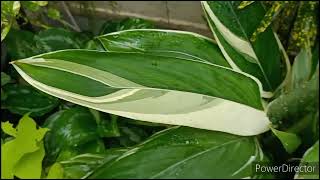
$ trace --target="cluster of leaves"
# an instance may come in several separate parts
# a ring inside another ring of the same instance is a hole
[[[268,9],[267,13],[261,22],[261,24],[253,34],[251,38],[254,41],[257,34],[265,31],[267,27],[269,27],[272,22],[275,29],[279,35],[284,45],[288,54],[295,57],[301,48],[312,48],[318,40],[317,39],[317,33],[319,18],[318,10],[319,8],[319,1],[265,1],[264,3]],[[255,1],[243,1],[239,6],[240,9],[247,7]]]
[[[140,143],[153,134],[165,128],[165,126],[161,125],[146,123],[138,123],[128,119],[78,106],[68,102],[60,100],[35,89],[31,86],[25,83],[17,73],[7,66],[6,73],[1,71],[1,97],[2,119],[9,118],[12,123],[6,122],[2,122],[2,146],[2,158],[2,164],[8,169],[2,169],[2,178],[13,178],[13,176],[20,178],[80,178],[85,176],[108,158],[112,159],[123,153],[128,148],[136,144]],[[17,29],[13,27],[8,34],[3,42],[6,46],[8,56],[1,60],[7,64],[9,60],[17,59],[21,59],[43,53],[65,49],[91,49],[98,50],[102,48],[93,37],[92,32],[75,32],[60,28],[49,28],[35,33],[27,30]],[[123,20],[106,22],[100,30],[102,32],[106,31],[110,32],[124,29],[143,28],[152,28],[155,26],[148,21],[140,19],[129,18]],[[19,155],[11,154],[13,148],[20,149]],[[43,127],[36,131],[36,123]],[[34,148],[30,150],[22,148],[21,146]],[[24,140],[24,136],[31,138],[30,141]],[[111,148],[123,148],[118,150],[107,150]],[[17,125],[17,129],[13,129],[13,124]],[[32,143],[37,138],[36,146]],[[43,133],[37,135],[39,130]],[[29,116],[37,119],[32,120]],[[15,137],[18,141],[9,136]],[[22,170],[22,167],[29,167]],[[36,134],[33,137],[31,133]]]
[[[219,48],[222,48],[239,67],[239,71],[255,75],[262,83],[262,92],[274,91],[273,97],[262,101],[268,102],[267,114],[271,122],[271,131],[255,136],[241,136],[232,134],[246,134],[246,130],[235,132],[240,129],[231,124],[223,132],[186,127],[173,126],[133,120],[83,107],[45,94],[28,85],[10,66],[1,73],[1,87],[2,121],[7,118],[13,123],[2,122],[2,157],[7,156],[2,161],[3,178],[11,178],[15,176],[19,178],[187,178],[272,178],[277,177],[318,178],[318,175],[294,174],[255,174],[251,165],[252,161],[269,162],[273,165],[284,163],[293,158],[303,158],[293,164],[319,161],[319,147],[318,72],[318,43],[312,51],[310,46],[302,48],[294,62],[292,68],[281,73],[283,64],[279,63],[275,73],[259,75],[261,69],[249,71],[253,60],[227,44],[237,38],[224,40],[224,35],[217,25],[216,19],[208,17],[208,23],[221,47],[219,47],[206,38],[190,33],[180,33],[175,31],[145,30],[121,31],[128,29],[146,29],[155,27],[151,23],[140,19],[130,19],[107,22],[103,25],[97,38],[90,32],[73,32],[59,28],[53,28],[36,32],[12,29],[4,41],[7,48],[8,56],[0,61],[23,60],[33,60],[32,55],[52,61],[47,65],[41,61],[39,66],[27,72],[31,65],[21,63],[22,69],[32,76],[50,82],[50,78],[56,80],[55,87],[60,88],[59,83],[66,83],[55,78],[64,76],[71,82],[64,87],[77,94],[85,93],[95,95],[101,92],[100,86],[84,78],[76,77],[57,71],[66,67],[58,66],[75,57],[80,61],[87,63],[94,62],[88,57],[95,58],[95,62],[104,59],[115,72],[125,64],[124,79],[118,79],[110,75],[100,81],[117,84],[112,77],[124,84],[136,75],[157,81],[160,88],[202,93],[211,93],[210,89],[231,86],[235,88],[234,84],[220,84],[216,87],[214,81],[228,81],[229,75],[244,83],[248,95],[256,84],[240,78],[225,70],[229,68]],[[235,8],[239,7],[240,2],[209,2],[204,8],[206,15],[211,17],[213,11],[221,20],[236,19],[237,21],[222,21],[232,30],[237,31],[236,22],[243,23],[251,35],[255,34],[255,42],[250,42],[248,37],[243,37],[254,46],[258,61],[263,61],[264,52],[274,55],[273,62],[281,56],[271,48],[263,52],[259,51],[260,44],[277,49],[272,41],[272,30],[266,26],[256,34],[249,26],[253,24],[259,25],[260,20],[253,19],[250,25],[240,21],[241,16],[230,16],[230,12],[218,9],[227,5]],[[197,68],[197,77],[208,81],[210,86],[194,82],[200,88],[196,88],[180,81],[168,81],[172,73],[180,78],[194,78],[192,68]],[[124,103],[138,101],[141,97],[156,99],[166,94],[165,90],[152,94],[146,90],[130,99],[119,99]],[[228,98],[261,110],[259,104],[249,100],[241,100],[241,96],[233,95],[227,96],[222,93],[221,98]],[[211,72],[224,66],[220,73],[226,73],[223,78],[205,79]],[[167,107],[184,106],[173,102],[182,99],[187,103],[187,97],[197,98],[189,93],[172,101]],[[259,5],[250,3],[247,7],[259,17],[266,15],[263,11],[256,12],[255,8],[259,9]],[[155,79],[150,74],[153,69],[164,72],[163,78]],[[142,113],[158,114],[157,109],[147,108],[145,103]],[[101,51],[111,51],[111,62],[103,57],[107,54]],[[89,71],[89,75],[99,78],[99,71]],[[143,85],[152,87],[153,81],[145,81]],[[18,151],[10,150],[21,146],[29,147]],[[141,113],[141,107],[127,107]],[[117,106],[110,103],[108,108],[117,110]],[[216,127],[209,122],[204,129]],[[84,66],[71,66],[74,71]],[[58,70],[49,68],[57,63]],[[155,117],[151,122],[163,122]],[[57,51],[64,49],[83,49],[79,50]],[[169,114],[180,109],[169,109]],[[266,130],[258,130],[254,135],[264,132]],[[28,139],[23,142],[25,134],[28,134]],[[238,83],[239,92],[244,92]],[[237,106],[230,106],[235,108],[227,111],[237,110]],[[76,103],[87,105],[91,99],[84,103]],[[186,108],[191,109],[190,114],[198,109]],[[199,120],[206,117],[199,114]],[[255,120],[262,120],[259,114]],[[250,108],[249,113],[257,113]],[[37,130],[36,123],[42,127]],[[179,74],[171,69],[183,72]],[[66,97],[59,94],[54,94],[59,97]],[[210,101],[207,95],[204,101]],[[171,63],[164,64],[169,59]],[[248,123],[247,127],[254,126]],[[84,80],[84,85],[79,80]],[[217,116],[222,119],[226,117]]]

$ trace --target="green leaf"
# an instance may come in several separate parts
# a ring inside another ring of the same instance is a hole
[[[271,129],[273,133],[281,142],[283,146],[286,150],[287,152],[291,154],[292,153],[298,148],[301,143],[301,141],[300,137],[293,133],[285,132],[277,130],[273,128],[271,128]]]
[[[41,53],[40,49],[36,46],[36,44],[34,40],[34,36],[35,36],[32,32],[28,31],[27,31],[12,29],[6,38],[5,43],[7,47],[8,54],[10,55],[11,59],[21,59],[25,58]]]
[[[57,107],[59,103],[59,99],[56,98],[43,93],[37,90],[30,86],[19,85],[15,84],[4,86],[3,89],[8,97],[3,101],[3,106],[13,113],[23,115],[23,114],[31,112],[30,116],[34,117],[38,117],[43,115],[51,111],[56,107]]]
[[[22,2],[22,6],[28,10],[29,10],[34,12],[39,11],[40,7],[42,6],[46,6],[48,3],[48,1],[22,1],[21,4]]]
[[[3,72],[1,72],[1,86],[3,86],[10,82],[11,81],[11,77],[5,73]]]
[[[37,151],[26,154],[21,158],[15,166],[14,173],[15,171],[15,176],[19,177],[17,178],[26,179],[39,178],[41,177],[42,167],[42,161],[45,155],[45,151],[43,143],[43,141],[41,141],[39,147],[39,148]],[[43,133],[43,135],[42,138],[44,135]]]
[[[140,52],[157,55],[187,59],[206,62],[227,67],[230,67],[228,63],[225,59],[220,51],[218,46],[210,39],[201,35],[189,32],[169,30],[146,29],[134,30],[129,30],[112,33],[104,35],[98,37],[104,47],[107,51],[128,52]]]
[[[228,68],[204,62],[186,59],[137,53],[104,52],[84,50],[65,50],[48,53],[13,62],[14,67],[25,80],[35,87],[49,94],[83,106],[109,113],[134,119],[158,123],[188,126],[198,128],[221,131],[242,135],[255,135],[267,131],[269,122],[263,109],[260,92],[261,88],[256,80],[246,75],[232,70]]]
[[[89,38],[83,34],[78,33],[65,30],[66,29],[56,28],[53,28],[42,31],[40,31],[38,35],[35,38],[36,43],[38,48],[42,49],[41,53],[65,49],[80,49]]]
[[[143,19],[135,18],[129,18],[119,21],[108,21],[103,24],[99,32],[101,32],[98,34],[105,34],[109,33],[114,32],[131,29],[150,29],[155,28],[155,27],[152,22]]]
[[[42,139],[45,134],[48,130],[47,128],[41,128],[37,129],[36,124],[27,114],[20,120],[17,126],[16,130],[17,132],[14,139],[8,141],[1,146],[1,178],[9,178],[13,179],[14,175],[20,178],[40,178],[42,167],[41,161],[44,155],[44,151],[42,143]],[[2,126],[4,132],[8,132],[6,126]],[[12,134],[12,129],[11,129],[9,134]],[[27,169],[30,172],[26,172]]]
[[[1,1],[1,42],[4,40],[15,20],[16,15],[19,13],[20,9],[20,1]]]
[[[119,157],[111,161],[105,163],[92,174],[89,178],[105,178],[116,179],[123,178],[134,179],[139,178],[143,179],[150,178],[171,178],[175,179],[194,178],[249,178],[254,176],[251,171],[253,161],[264,161],[264,156],[257,142],[254,137],[242,137],[219,132],[209,131],[184,127],[175,127],[163,131],[155,135],[148,140],[123,154]]]
[[[312,64],[311,75],[313,75],[316,71],[318,65],[319,67],[319,43],[317,43],[314,48],[312,54]]]
[[[56,9],[52,8],[48,8],[48,10],[47,14],[49,18],[56,20],[61,18],[60,12]]]
[[[64,178],[73,179],[80,179],[88,177],[91,174],[101,165],[109,161],[113,160],[121,155],[125,152],[126,152],[126,149],[112,149],[103,154],[92,154],[86,153],[88,154],[82,154],[71,158],[65,161],[60,162],[63,167],[65,173],[64,174]]]
[[[255,2],[243,9],[238,8],[241,2],[237,1],[202,1],[202,5],[206,15],[208,23],[221,50],[232,68],[237,71],[242,71],[257,77],[263,85],[263,88],[266,92],[266,96],[270,96],[271,92],[277,88],[283,80],[281,69],[281,59],[284,58],[282,53],[285,53],[280,42],[277,39],[277,37],[269,26],[264,32],[257,35],[256,40],[253,42],[249,41],[251,36],[259,25],[265,14],[265,11],[260,2]]]
[[[271,122],[277,124],[284,120],[287,120],[286,124],[289,124],[290,121],[307,114],[311,112],[315,112],[318,108],[319,90],[319,71],[317,71],[314,76],[310,80],[299,85],[299,87],[291,91],[285,92],[268,104],[267,110],[267,114]],[[291,123],[296,123],[295,121],[291,121]]]
[[[304,166],[310,163],[309,165],[312,165],[314,168],[318,168],[318,169],[316,169],[316,172],[312,172],[312,174],[310,173],[311,174],[306,173],[302,174],[296,173],[295,177],[293,178],[298,179],[319,179],[319,146],[319,141],[316,142],[316,143],[305,152],[302,158],[300,166]],[[317,162],[317,166],[316,164]]]
[[[291,85],[293,89],[297,88],[302,83],[308,81],[311,76],[312,66],[311,54],[310,50],[306,49],[301,49],[300,53],[296,56],[293,64],[291,81],[292,85]]]
[[[90,144],[95,147],[98,145],[92,144],[95,142],[100,138],[97,130],[97,126],[96,122],[94,118],[87,108],[81,107],[75,107],[70,109],[66,110],[59,111],[50,116],[45,122],[43,126],[52,130],[46,134],[45,141],[44,139],[48,162],[55,162],[58,157],[60,160],[64,160],[75,154],[79,154],[79,152],[86,153],[92,152],[97,154],[96,149],[86,152],[90,146],[88,143],[92,143]],[[81,146],[85,146],[86,148],[81,148]],[[102,150],[98,149],[98,153]]]
[[[50,168],[50,169],[46,178],[47,179],[62,179],[63,177],[63,168],[61,164],[59,163],[54,163]]]

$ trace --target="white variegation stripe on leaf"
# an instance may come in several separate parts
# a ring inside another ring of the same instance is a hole
[[[74,96],[73,93],[46,85],[33,79],[22,71],[17,65],[13,64],[16,69],[26,81],[38,89],[56,97],[84,106],[105,112],[139,120],[151,122],[186,126],[198,128],[225,132],[239,135],[248,136],[259,134],[269,130],[269,125],[270,123],[264,111],[259,110],[231,101],[218,98],[208,97],[198,94],[176,91],[169,91],[159,90],[164,92],[164,95],[155,97],[141,97],[141,99],[129,100],[125,102],[103,103],[96,103],[83,100],[81,96],[77,95]],[[158,90],[149,89],[150,92],[154,91],[157,94],[159,94]],[[196,109],[195,111],[191,111],[192,108]]]
[[[220,21],[215,15],[206,1],[202,1],[201,3],[202,3],[205,10],[207,12],[211,19],[215,24],[217,28],[227,42],[238,51],[248,55],[249,56],[256,60],[258,59],[250,43],[250,42],[247,41],[237,36],[226,27]]]
[[[18,61],[28,64],[31,64],[35,66],[45,67],[64,71],[83,76],[102,83],[112,87],[123,88],[140,87],[144,89],[149,89],[149,88],[115,75],[98,69],[83,65],[66,61],[60,60],[51,59],[51,61],[35,56],[30,58]],[[259,88],[262,97],[269,98],[273,96],[272,92],[267,92],[263,90],[262,83],[255,77],[251,75],[240,70],[233,69],[226,67],[218,65],[205,61],[199,61],[192,59],[181,59],[184,60],[193,61],[203,63],[222,68],[227,69],[239,73],[248,77],[254,80],[257,84]],[[231,59],[226,53],[226,59]],[[101,102],[100,98],[97,98],[97,101]],[[134,52],[125,52],[129,54]],[[113,79],[111,84],[110,81],[111,79]],[[219,42],[218,38],[217,40],[218,44]],[[91,49],[86,51],[92,51]],[[61,52],[65,50],[60,50]],[[45,53],[44,55],[49,53]]]
[[[234,70],[240,73],[244,74],[249,77],[255,80],[259,87],[261,95],[264,98],[269,98],[273,97],[274,94],[272,92],[268,91],[264,91],[263,88],[262,84],[258,78],[254,77],[254,76],[242,71],[235,63],[228,54],[225,50],[219,39],[216,34],[210,22],[208,22],[208,24],[214,36],[216,42],[225,58],[229,64],[232,68]],[[207,4],[208,6],[207,2],[204,3],[202,3],[202,8],[205,10],[203,11],[207,12],[205,8],[205,3]],[[205,14],[206,18],[208,18],[208,16],[206,12]]]
[[[86,77],[93,80],[97,81],[109,86],[114,87],[125,87],[123,88],[132,87],[145,87],[141,85],[133,82],[121,77],[115,75],[111,73],[87,66],[67,61],[52,59],[34,58],[32,59],[22,60],[18,61],[21,62],[35,66],[44,67],[55,69],[68,72]]]

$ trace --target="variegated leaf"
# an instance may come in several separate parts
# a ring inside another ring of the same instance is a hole
[[[256,80],[246,75],[225,67],[216,65],[210,63],[187,59],[138,53],[127,53],[105,52],[86,50],[64,50],[49,53],[13,62],[15,68],[25,80],[35,87],[47,93],[74,103],[109,113],[140,120],[159,123],[188,126],[198,128],[227,132],[240,135],[253,135],[262,133],[268,130],[269,121],[263,107],[260,94],[262,90]]]
[[[260,2],[255,2],[243,9],[238,8],[241,2],[237,1],[203,1],[202,5],[206,15],[208,23],[223,54],[233,69],[250,74],[258,78],[263,85],[264,93],[264,97],[268,97],[272,96],[272,92],[279,87],[279,86],[284,79],[281,68],[281,60],[286,59],[287,70],[288,68],[288,63],[285,52],[281,44],[269,26],[264,32],[258,34],[254,42],[250,41],[250,38],[258,27],[265,14],[265,10]]]
[[[98,38],[104,47],[107,51],[126,52],[140,52],[157,55],[181,58],[194,60],[206,62],[227,67],[230,67],[229,63],[225,59],[218,46],[213,40],[201,35],[194,33],[183,31],[170,30],[152,29],[136,29],[132,30],[128,30],[115,32],[100,36]]]

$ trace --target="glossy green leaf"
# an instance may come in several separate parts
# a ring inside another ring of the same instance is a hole
[[[300,165],[302,166],[307,164],[310,163],[309,165],[313,166],[314,168],[318,168],[315,172],[311,173],[306,173],[302,174],[297,173],[294,178],[297,179],[319,179],[319,141],[316,142],[316,143],[305,152],[302,158],[301,163]]]
[[[20,9],[20,1],[1,1],[1,42],[4,40],[15,20],[17,14],[19,13]]]
[[[198,128],[221,131],[242,135],[255,135],[267,131],[269,122],[263,108],[260,94],[261,88],[255,79],[244,74],[232,70],[228,68],[209,63],[186,59],[137,53],[104,52],[84,50],[65,50],[53,52],[14,62],[14,67],[25,80],[35,87],[49,94],[71,102],[97,110],[134,119],[159,123],[188,126]]]
[[[40,178],[42,167],[41,161],[44,155],[44,152],[42,140],[45,134],[49,130],[46,128],[41,128],[37,129],[36,124],[33,119],[32,119],[26,115],[19,121],[16,130],[15,138],[4,143],[1,147],[1,178],[9,178],[13,179],[14,175],[20,178]],[[8,128],[4,128],[3,131],[8,132]],[[10,133],[12,130],[10,127]],[[1,128],[6,127],[5,125]]]
[[[32,87],[28,86],[14,84],[12,85],[8,85],[4,87],[3,88],[7,96],[7,97],[3,102],[3,106],[11,112],[17,114],[23,115],[23,114],[31,112],[30,116],[35,117],[41,116],[51,111],[56,107],[57,107],[59,103],[59,99],[56,98],[43,93],[37,90]]]
[[[266,92],[266,96],[270,96],[271,92],[277,88],[283,80],[282,73],[280,68],[284,51],[281,44],[277,39],[270,26],[263,32],[258,34],[254,42],[250,42],[250,37],[258,27],[266,12],[260,2],[255,2],[243,9],[239,9],[240,1],[203,1],[202,5],[206,15],[208,23],[221,50],[232,68],[238,71],[242,71],[257,77],[263,85],[263,88]]]
[[[140,52],[157,55],[181,58],[193,60],[206,62],[227,67],[230,67],[228,63],[223,56],[218,46],[210,39],[201,35],[194,33],[182,31],[167,30],[147,29],[136,29],[134,30],[129,30],[111,33],[98,37],[104,47],[107,51],[128,52]]]
[[[35,40],[38,47],[42,49],[41,53],[65,49],[79,49],[83,47],[86,41],[90,40],[89,39],[85,34],[82,34],[75,32],[68,31],[64,29],[58,28],[51,28],[51,29],[40,31],[36,37],[35,35]]]
[[[288,153],[292,153],[298,148],[301,143],[301,141],[300,137],[293,133],[286,132],[277,130],[278,129],[271,128],[271,129],[273,133],[281,142],[283,146],[286,150]]]
[[[64,170],[64,178],[73,179],[80,179],[85,178],[92,174],[98,167],[104,163],[108,162],[117,158],[125,152],[128,150],[124,149],[112,149],[103,154],[84,154],[78,155],[69,159],[65,161],[60,162]]]
[[[45,137],[45,147],[47,154],[46,159],[49,164],[53,162],[58,161],[64,160],[74,156],[80,153],[96,153],[103,152],[104,148],[100,148],[101,146],[104,147],[101,143],[97,142],[100,138],[97,130],[97,126],[96,122],[94,118],[87,108],[81,107],[76,107],[66,110],[59,111],[50,116],[45,122],[44,127],[51,129]]]
[[[118,179],[122,178],[126,179],[139,178],[143,179],[148,178],[171,178],[175,179],[194,178],[249,178],[254,176],[251,171],[253,162],[264,160],[264,155],[254,137],[244,137],[232,135],[225,133],[209,131],[184,127],[174,127],[158,133],[143,143],[128,151],[119,157],[111,161],[105,163],[88,178]]]
[[[61,164],[60,163],[56,163],[51,166],[47,176],[46,179],[62,179],[63,177],[63,168]]]

